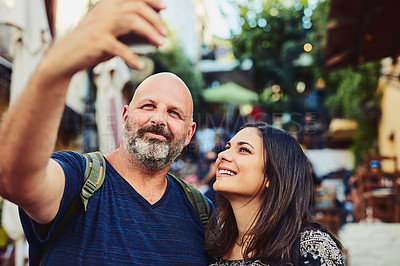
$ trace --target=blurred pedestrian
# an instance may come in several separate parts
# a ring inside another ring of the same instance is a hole
[[[199,158],[200,162],[203,162],[205,158],[205,154],[209,151],[213,149],[215,145],[215,142],[216,134],[214,129],[207,126],[207,123],[202,122],[201,126],[196,132],[195,137],[198,143],[199,153]]]
[[[215,194],[216,194],[213,188],[213,185],[215,181],[216,166],[215,162],[219,151],[215,149],[209,151],[205,154],[205,158],[208,169],[207,173],[204,176],[199,182],[199,186],[202,186],[206,188],[201,188],[201,189],[207,197],[208,198],[214,203],[215,203]]]

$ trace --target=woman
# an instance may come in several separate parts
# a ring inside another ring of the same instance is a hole
[[[309,209],[312,199],[313,185],[311,168],[307,158],[296,140],[286,132],[272,127],[265,123],[245,124],[234,137],[226,144],[225,151],[219,153],[216,163],[216,181],[213,186],[217,194],[217,208],[212,217],[207,232],[207,249],[217,259],[212,265],[344,265],[343,257],[340,251],[342,247],[338,240],[322,226],[312,221]]]

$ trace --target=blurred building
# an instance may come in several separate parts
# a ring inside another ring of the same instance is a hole
[[[383,0],[379,1],[357,0],[351,2],[342,0],[331,0],[329,18],[333,21],[328,25],[327,32],[327,37],[325,67],[329,70],[349,66],[355,67],[368,61],[382,60],[382,72],[378,89],[382,93],[381,110],[374,110],[373,115],[380,116],[379,120],[378,143],[379,151],[381,155],[390,156],[396,156],[400,159],[400,125],[397,120],[400,114],[400,66],[398,62],[400,39],[400,31],[398,27],[393,27],[394,23],[399,20],[398,11],[400,7],[400,1]]]
[[[168,8],[162,12],[162,17],[167,23],[168,27],[170,27],[173,32],[174,37],[178,40],[179,45],[181,45],[187,56],[194,62],[198,62],[201,56],[201,51],[203,44],[210,45],[212,41],[212,35],[210,29],[210,22],[203,0],[164,0],[164,2]]]
[[[399,121],[400,111],[400,65],[398,62],[394,64],[392,58],[385,58],[382,62],[382,75],[380,79],[380,85],[379,89],[382,93],[381,108],[381,115],[378,134],[379,132],[378,142],[380,153],[387,156],[395,156],[400,159],[400,125]],[[397,160],[398,166],[399,169],[399,160]]]

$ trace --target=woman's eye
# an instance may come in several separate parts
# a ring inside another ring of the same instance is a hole
[[[250,150],[246,148],[242,147],[238,150],[241,152],[251,153],[250,152]]]

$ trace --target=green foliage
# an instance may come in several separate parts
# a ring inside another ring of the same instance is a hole
[[[282,113],[286,112],[289,108],[289,97],[288,95],[283,93],[282,90],[276,92],[271,88],[266,88],[260,96],[260,98],[263,104],[263,107],[269,109],[269,110],[273,110],[278,113]]]
[[[380,74],[380,62],[371,62],[359,66],[357,70],[347,68],[330,72],[326,78],[328,86],[333,88],[332,93],[327,99],[325,103],[330,113],[334,117],[341,117],[357,121],[359,129],[358,130],[351,147],[356,157],[356,163],[361,162],[364,157],[371,153],[377,153],[376,141],[378,134],[377,130],[378,124],[378,120],[380,113],[380,103],[381,95],[377,92],[378,82]]]
[[[330,6],[329,1],[320,1],[313,12],[311,19],[312,19],[312,28],[308,32],[307,38],[309,42],[313,45],[313,49],[310,53],[313,57],[314,64],[310,66],[312,72],[317,79],[325,74],[324,67],[324,58],[327,41],[326,34],[327,36],[327,28],[329,21],[328,17],[329,15]]]
[[[360,73],[355,73],[351,70],[343,70],[330,76],[334,76],[334,81],[335,85],[334,93],[328,97],[325,103],[332,117],[343,117],[347,119],[357,119],[359,116],[359,109],[357,108],[358,102],[354,97],[358,90],[360,90],[359,85],[362,77]]]
[[[326,105],[332,116],[338,116],[353,120],[362,119],[366,120],[371,119],[366,109],[379,108],[380,96],[377,92],[378,82],[380,74],[380,64],[377,62],[371,62],[359,66],[357,71],[351,68],[347,68],[330,72],[326,77],[327,86],[331,88],[331,92],[335,92],[326,101]]]
[[[254,73],[254,83],[257,91],[261,94],[265,88],[276,84],[280,86],[283,94],[287,94],[285,108],[291,109],[295,103],[297,97],[291,97],[296,82],[303,79],[302,68],[296,65],[295,62],[304,51],[303,46],[306,42],[306,31],[303,27],[302,21],[303,13],[303,7],[295,9],[294,6],[285,6],[279,1],[262,1],[262,6],[257,6],[255,1],[248,1],[248,3],[240,6],[242,25],[242,30],[240,34],[232,39],[233,50],[236,57],[241,60],[249,58],[253,61]],[[275,104],[268,102],[262,102],[261,104],[272,111],[277,111],[282,109],[282,101],[276,101]]]
[[[325,103],[332,117],[341,117],[357,121],[359,128],[351,147],[358,163],[365,156],[370,153],[376,152],[377,126],[378,125],[380,96],[377,92],[378,80],[380,73],[380,64],[376,62],[368,63],[360,66],[356,69],[348,68],[326,72],[324,65],[326,44],[327,27],[330,22],[329,18],[330,0],[319,0],[311,15],[312,27],[308,30],[304,30],[302,21],[304,12],[308,5],[308,0],[293,0],[294,5],[285,5],[289,1],[275,0],[267,0],[255,1],[249,0],[240,6],[242,25],[242,32],[232,39],[232,45],[235,56],[241,60],[249,58],[253,61],[254,81],[257,90],[260,94],[263,107],[273,112],[294,111],[302,104],[300,95],[294,91],[295,85],[299,80],[305,82],[307,89],[311,90],[315,89],[316,81],[320,79],[325,81],[326,85],[325,89],[329,96]],[[312,44],[313,49],[307,54],[312,56],[312,65],[302,66],[294,63],[304,51],[302,46],[306,43]],[[276,96],[271,88],[275,84],[279,85],[282,90]]]
[[[355,166],[360,163],[362,163],[364,158],[368,155],[372,155],[379,154],[377,144],[378,131],[377,133],[378,123],[376,119],[367,123],[363,122],[359,122],[359,127],[354,137],[354,140],[352,144],[351,149],[355,157]]]

